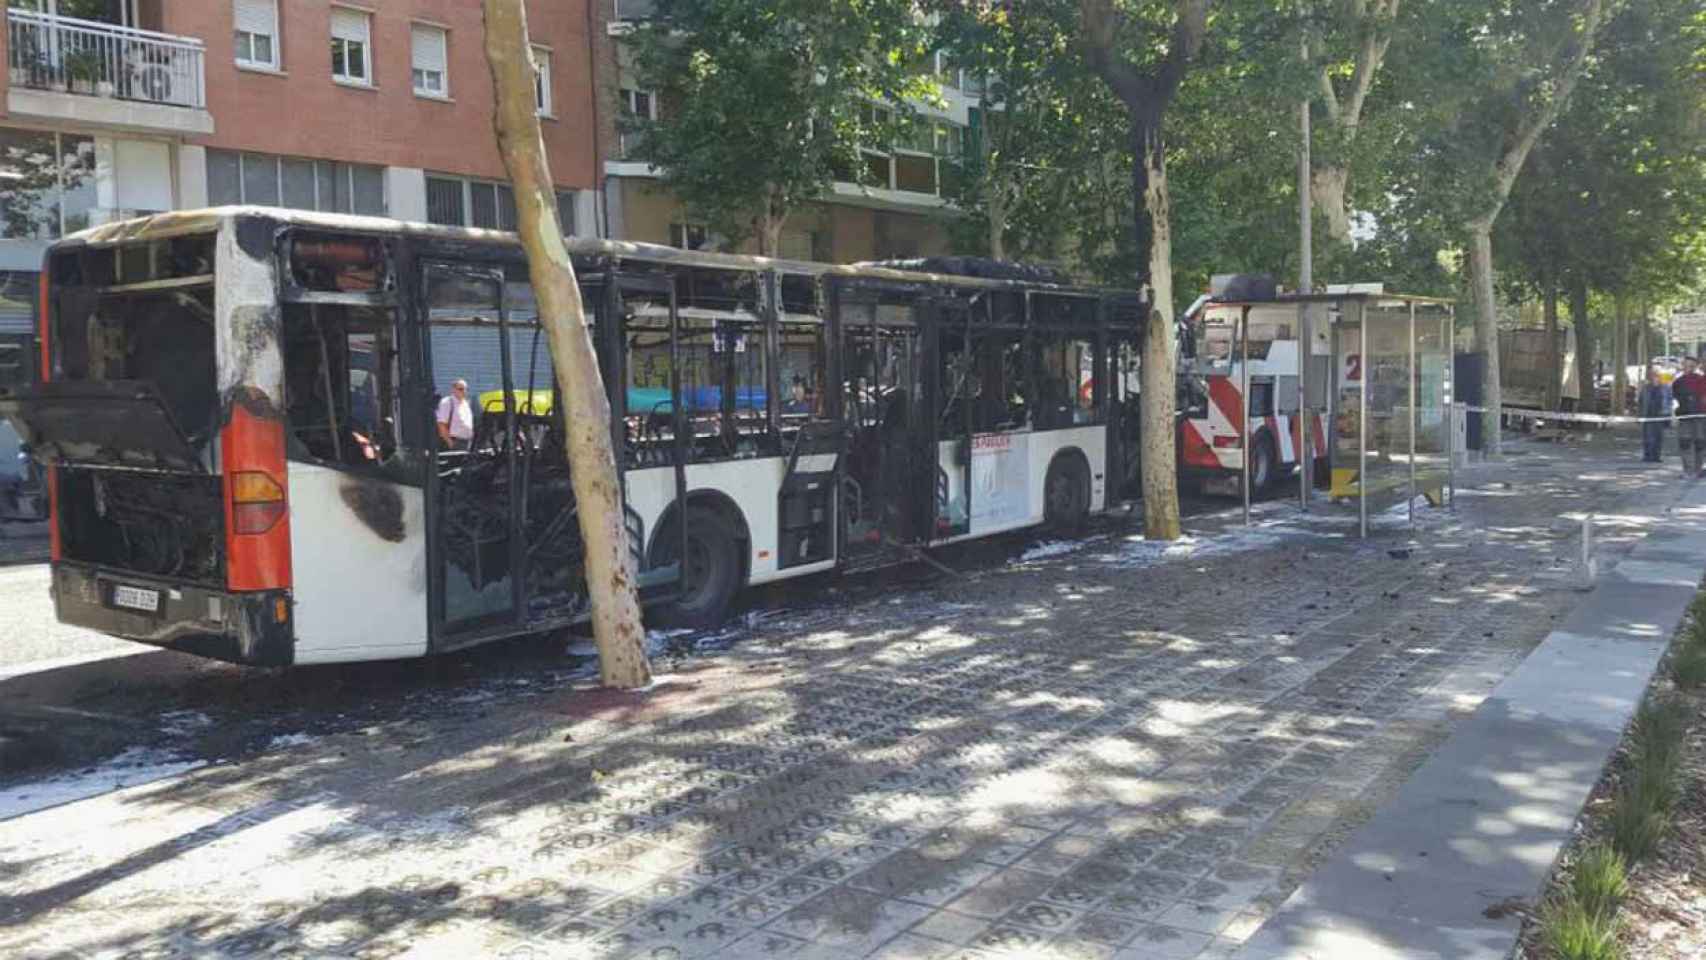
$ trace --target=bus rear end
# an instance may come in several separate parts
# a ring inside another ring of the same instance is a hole
[[[44,266],[39,320],[42,343],[41,383],[0,394],[0,407],[48,469],[54,597],[59,620],[119,637],[237,662],[279,666],[293,661],[290,537],[276,298],[268,269],[272,229],[263,217],[166,216],[102,229],[54,246]]]

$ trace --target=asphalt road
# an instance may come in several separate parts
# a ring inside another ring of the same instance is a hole
[[[56,622],[45,563],[0,566],[0,785],[95,761],[134,747],[157,748],[178,756],[229,758],[264,749],[274,736],[350,730],[439,709],[447,702],[477,703],[480,693],[537,683],[567,682],[597,669],[585,638],[571,634],[503,642],[428,659],[287,669],[247,668],[120,640]],[[654,659],[660,671],[697,651],[740,643],[772,619],[814,615],[874,596],[922,589],[948,575],[920,563],[849,577],[827,574],[746,591],[733,621],[718,631],[669,637],[666,653]],[[1052,535],[1034,530],[933,550],[932,557],[949,569],[969,574],[1001,568]],[[1094,519],[1084,536],[1094,538],[1126,533],[1141,523],[1141,511],[1120,511]],[[1187,516],[1236,511],[1236,501],[1194,498],[1184,504]]]
[[[35,564],[0,567],[0,656],[0,676],[10,674],[30,664],[51,661],[119,655],[149,648],[88,631],[57,623],[49,595],[49,574],[46,564]]]

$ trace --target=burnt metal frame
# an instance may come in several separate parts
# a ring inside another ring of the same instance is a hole
[[[860,303],[874,306],[867,327],[871,337],[873,367],[870,371],[873,385],[880,383],[880,371],[875,368],[880,326],[876,307],[885,297],[904,298],[912,305],[913,352],[914,364],[923,363],[927,345],[925,340],[931,328],[928,299],[933,289],[927,284],[914,284],[882,279],[825,277],[830,377],[831,417],[840,422],[845,433],[851,430],[847,417],[847,396],[848,372],[841,361],[846,349],[846,337],[854,331],[843,321],[843,304]],[[850,558],[846,537],[847,527],[845,511],[837,504],[836,560],[839,567],[846,567]],[[925,373],[926,396],[910,398],[909,418],[914,420],[920,407],[933,409],[934,398],[926,367],[918,372]],[[836,497],[838,502],[844,488],[847,456],[837,458]],[[889,467],[887,454],[879,449],[877,474],[880,479]],[[906,446],[914,449],[922,444],[910,422]],[[927,493],[931,509],[929,525],[934,519],[934,471]],[[859,557],[882,556],[894,549],[892,544]],[[923,507],[914,502],[915,520],[922,519]],[[926,537],[918,543],[901,545],[903,549],[921,545],[931,538]],[[885,517],[879,519],[879,529],[888,534]],[[907,370],[909,380],[915,371]]]

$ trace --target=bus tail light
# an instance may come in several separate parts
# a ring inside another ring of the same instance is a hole
[[[259,535],[270,531],[288,511],[284,491],[278,483],[265,473],[257,471],[246,471],[234,474],[231,480],[233,532],[240,535]]]
[[[52,365],[51,358],[51,272],[50,263],[44,263],[39,280],[39,308],[38,312],[40,355],[40,381],[46,384],[51,378]],[[48,516],[50,544],[50,559],[56,563],[61,560],[63,552],[60,525],[57,467],[46,466],[44,478],[49,508]]]
[[[288,479],[284,424],[279,419],[254,413],[246,403],[233,403],[229,421],[222,430],[221,458],[225,476],[227,587],[234,591],[282,590],[291,588],[291,525],[288,507]]]

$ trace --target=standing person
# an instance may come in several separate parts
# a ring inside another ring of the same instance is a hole
[[[451,393],[441,400],[436,410],[437,431],[445,450],[466,450],[470,446],[474,430],[473,413],[467,397],[467,382],[461,378],[453,381]]]
[[[1702,465],[1702,447],[1706,440],[1706,395],[1706,377],[1699,372],[1696,357],[1685,357],[1683,361],[1684,372],[1671,384],[1678,427],[1678,440],[1685,479],[1700,476]]]
[[[1672,395],[1670,387],[1663,382],[1658,366],[1649,364],[1646,370],[1646,377],[1639,394],[1636,414],[1642,419],[1643,462],[1662,463],[1663,436],[1671,414]]]

